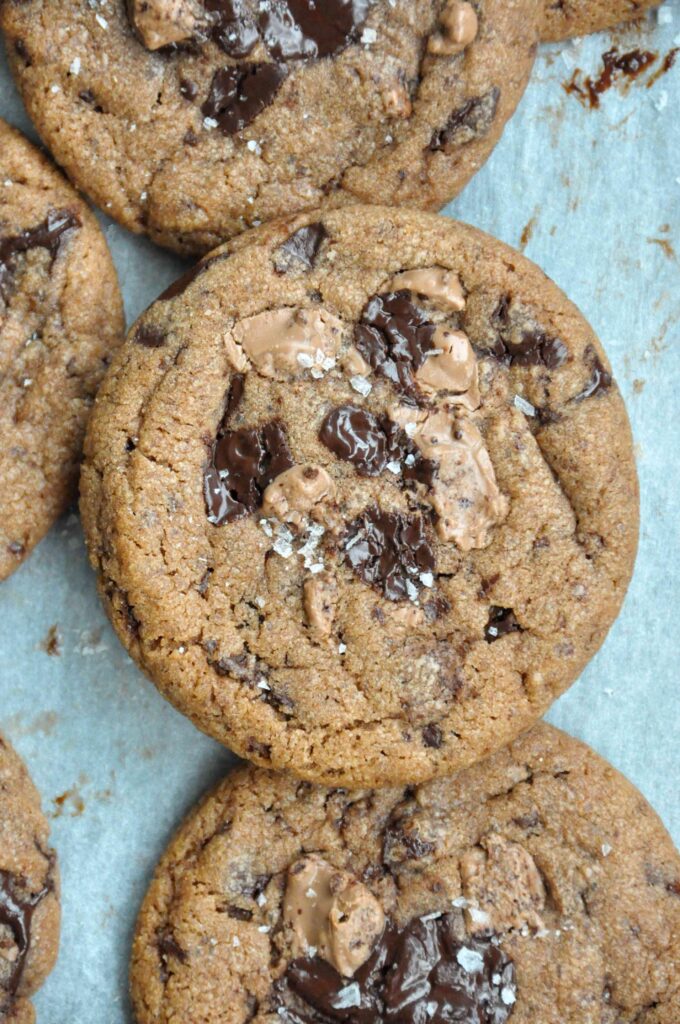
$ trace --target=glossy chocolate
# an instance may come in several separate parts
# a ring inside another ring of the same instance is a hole
[[[5,290],[14,271],[17,257],[34,249],[43,248],[49,252],[52,262],[56,259],[61,244],[66,233],[83,225],[77,214],[67,210],[49,211],[45,221],[33,228],[24,230],[18,234],[6,237],[0,237],[0,296],[6,298]]]
[[[400,426],[385,416],[378,418],[368,411],[351,405],[332,408],[322,423],[319,434],[320,440],[335,456],[353,465],[359,475],[369,477],[381,474],[390,463],[399,463],[401,480],[406,483],[417,481],[429,487],[435,478],[437,469],[436,463],[426,459]]]
[[[213,78],[208,98],[201,107],[204,116],[214,120],[223,134],[232,135],[241,131],[251,123],[272,101],[279,89],[286,75],[285,67],[275,63],[243,63],[237,65],[218,69]]]
[[[376,373],[388,379],[408,400],[415,401],[418,391],[414,375],[424,362],[427,355],[434,347],[433,338],[436,328],[425,313],[412,302],[412,292],[404,290],[372,296],[362,314],[361,322],[355,327],[355,344],[358,351]]]
[[[9,930],[17,950],[16,958],[11,964],[9,976],[4,986],[11,997],[17,992],[30,948],[32,918],[37,907],[53,889],[51,874],[46,885],[35,895],[19,895],[18,889],[26,883],[7,872],[0,870],[0,924]]]
[[[388,926],[370,958],[351,978],[344,978],[321,957],[296,959],[290,964],[277,993],[278,1013],[287,1024],[324,1024],[328,1022],[347,1022],[351,1024],[470,1024],[505,1024],[512,1012],[517,990],[514,966],[492,938],[456,939],[454,916],[443,915],[434,919],[428,916],[414,919],[402,929],[393,924]]]
[[[513,632],[521,631],[522,628],[517,620],[513,610],[508,608],[492,605],[489,609],[489,618],[485,630],[485,638],[487,642],[492,643]]]
[[[321,426],[319,434],[320,440],[336,457],[353,465],[359,475],[369,477],[378,475],[383,472],[388,461],[387,450],[387,438],[377,418],[371,412],[348,405],[335,408],[326,416]]]
[[[591,370],[591,376],[585,388],[578,394],[574,397],[573,401],[579,402],[610,389],[613,379],[602,363],[596,351],[592,346],[588,346],[585,353],[585,359],[590,364]]]
[[[350,523],[345,535],[343,545],[345,561],[364,582],[380,590],[389,601],[416,599],[423,585],[420,574],[431,574],[435,567],[435,557],[431,541],[423,517],[387,512],[374,505]]]
[[[256,17],[252,17],[244,0],[204,0],[204,6],[209,15],[211,39],[231,56],[237,58],[248,55],[260,39],[275,60],[318,59],[336,54],[357,39],[373,0],[307,0],[274,0],[254,5]]]
[[[258,20],[258,26],[264,44],[275,59],[283,61],[297,59],[318,59],[334,55],[356,40],[373,0],[271,0],[266,4],[262,4]]]
[[[274,479],[293,465],[284,427],[279,421],[271,421],[258,427],[229,430],[227,424],[243,397],[244,377],[238,374],[233,376],[225,402],[225,413],[213,448],[211,460],[204,473],[204,490],[208,519],[216,526],[239,519],[261,507],[263,492]]]
[[[263,490],[283,470],[291,467],[292,461],[288,452],[283,429],[279,424],[273,422],[261,427],[226,432],[216,444],[212,465],[205,472],[205,493],[209,519],[217,526],[243,517],[261,506]]]

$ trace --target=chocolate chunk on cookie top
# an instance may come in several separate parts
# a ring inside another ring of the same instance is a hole
[[[138,918],[131,965],[132,995],[138,1024],[168,1024],[175,1021],[269,1024],[428,1024],[676,1024],[680,1017],[680,858],[660,821],[639,793],[593,751],[549,726],[541,723],[509,747],[457,775],[420,786],[356,792],[297,783],[290,776],[253,768],[233,772],[187,820],[160,862]]]
[[[359,201],[438,209],[456,195],[487,158],[523,93],[533,62],[544,0],[177,0],[110,0],[104,5],[73,0],[24,0],[0,5],[0,20],[14,77],[40,134],[74,182],[120,223],[180,252],[204,252],[253,225],[323,205],[331,207]],[[312,236],[280,258],[304,263],[316,244]]]
[[[59,939],[59,882],[55,855],[48,845],[48,826],[40,808],[40,800],[24,766],[7,742],[0,735],[0,1020],[13,1024],[32,1024],[35,1018],[29,999],[52,969],[56,958]]]
[[[3,443],[0,458],[0,580],[6,577],[20,564],[74,497],[84,428],[96,388],[106,368],[110,354],[123,337],[122,305],[114,270],[103,236],[87,206],[48,161],[14,130],[0,121],[0,349],[1,353],[0,402]]]
[[[552,283],[517,253],[470,228],[432,215],[373,207],[350,207],[269,225],[218,249],[158,300],[136,325],[97,398],[82,477],[82,512],[91,556],[107,608],[122,641],[167,697],[201,728],[259,764],[287,769],[304,778],[352,786],[424,779],[464,767],[528,727],[572,681],[599,647],[620,605],[632,568],[637,536],[637,484],[627,417],[604,352],[589,326]]]

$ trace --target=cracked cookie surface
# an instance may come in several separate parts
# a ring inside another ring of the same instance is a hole
[[[151,0],[107,3],[106,10],[71,0],[9,0],[0,10],[11,68],[34,123],[62,167],[105,211],[134,232],[145,232],[161,244],[186,252],[203,252],[252,225],[317,206],[362,201],[438,209],[455,196],[487,158],[524,90],[533,63],[542,0],[326,0],[318,13],[309,0]]]
[[[254,767],[235,771],[187,818],[158,865],[138,919],[131,964],[133,1002],[139,1024],[189,1020],[196,1024],[372,1022],[441,1019],[467,1024],[511,1021],[515,1024],[675,1024],[680,1017],[680,858],[657,816],[631,784],[586,746],[542,722],[507,748],[458,775],[416,787],[354,792],[318,787]],[[392,945],[391,972],[376,970],[375,959],[396,933],[408,941]],[[445,1017],[438,1017],[442,995],[446,997]],[[484,971],[491,957],[494,965],[490,977]]]
[[[98,396],[86,446],[80,509],[101,593],[119,637],[166,697],[203,729],[249,759],[316,781],[357,786],[421,780],[463,767],[506,743],[537,719],[573,680],[600,645],[621,604],[632,569],[637,539],[638,494],[629,424],[601,345],[578,311],[533,263],[474,229],[430,214],[358,206],[267,226],[218,250],[176,284],[134,326]]]
[[[542,41],[558,41],[573,36],[579,36],[604,30],[639,17],[652,7],[659,6],[659,0],[545,0],[541,36]]]
[[[75,496],[84,428],[96,389],[105,371],[111,352],[122,341],[124,324],[121,297],[108,249],[95,219],[83,201],[50,163],[18,133],[0,120],[0,415],[3,443],[0,459],[0,579],[7,577],[21,563]]]
[[[59,880],[55,854],[48,846],[48,826],[40,807],[40,799],[24,765],[6,740],[0,736],[0,1019],[8,1024],[31,1024],[36,1019],[30,999],[55,965],[59,940]]]

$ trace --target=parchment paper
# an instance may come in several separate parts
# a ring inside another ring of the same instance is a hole
[[[549,720],[588,742],[638,784],[680,844],[680,717],[678,706],[679,517],[676,500],[680,483],[679,372],[680,265],[676,256],[680,218],[680,61],[649,88],[645,85],[670,49],[680,43],[680,0],[670,0],[640,28],[541,49],[530,88],[489,163],[447,212],[526,250],[584,311],[607,347],[633,422],[642,488],[642,534],[636,574],[624,608],[605,645],[578,682],[553,708]],[[0,726],[27,760],[50,817],[63,877],[63,944],[57,969],[35,1000],[40,1024],[130,1024],[126,964],[134,918],[154,866],[171,833],[196,798],[234,762],[230,754],[202,735],[165,703],[123,652],[100,609],[75,513],[60,522],[20,571],[0,586]],[[181,269],[181,262],[102,218],[120,275],[130,322]],[[612,41],[624,52],[637,47],[659,52],[661,60],[627,90],[611,89],[593,111],[562,87],[577,68],[596,77]],[[0,54],[0,115],[34,136]],[[48,655],[42,645],[55,625],[60,655]]]

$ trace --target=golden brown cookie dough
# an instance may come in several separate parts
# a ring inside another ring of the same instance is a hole
[[[43,139],[74,182],[120,223],[180,252],[202,252],[258,223],[321,205],[363,201],[438,209],[457,194],[487,158],[523,92],[533,63],[543,0],[325,0],[317,11],[311,0],[128,0],[112,0],[104,6],[72,0],[27,0],[0,5],[0,24],[6,35],[9,59],[19,90]]]
[[[20,564],[74,497],[84,428],[96,388],[108,364],[111,352],[122,341],[124,324],[121,298],[110,254],[96,220],[82,200],[45,157],[5,123],[0,120],[0,346],[2,353],[2,378],[0,384],[0,426],[3,442],[0,458],[0,579],[5,578]]]
[[[9,1024],[32,1024],[35,1016],[30,1000],[54,966],[59,945],[59,880],[55,854],[48,845],[48,826],[40,807],[40,799],[25,767],[7,741],[0,736],[0,1020]]]
[[[587,746],[541,723],[509,747],[456,776],[416,787],[356,792],[312,786],[272,772],[250,768],[234,772],[208,796],[181,827],[158,866],[139,915],[132,955],[132,995],[138,1024],[217,1024],[334,1024],[341,1021],[488,1024],[675,1024],[680,1020],[680,858],[661,822],[637,790]],[[354,941],[369,943],[349,962],[341,958]],[[384,976],[374,967],[385,947],[390,951]],[[375,931],[377,906],[385,916],[382,937]]]
[[[637,539],[638,497],[630,431],[624,406],[599,341],[578,311],[533,263],[475,229],[430,214],[358,206],[268,226],[214,253],[167,292],[136,324],[97,397],[82,478],[82,516],[101,593],[120,639],[165,695],[198,726],[249,759],[317,781],[354,786],[418,781],[468,765],[507,742],[536,720],[573,680],[600,645],[621,604],[632,569]]]
[[[658,6],[660,0],[544,0],[544,11],[541,37],[543,41],[557,41],[573,36],[579,36],[603,30],[638,17],[651,7]]]

